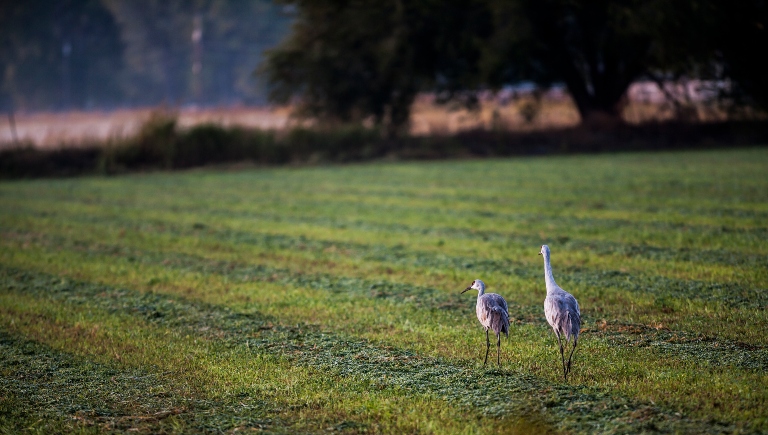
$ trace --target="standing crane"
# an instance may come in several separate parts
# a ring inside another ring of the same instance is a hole
[[[570,294],[557,285],[554,279],[550,259],[550,248],[546,245],[542,245],[539,254],[543,256],[547,295],[544,302],[545,317],[557,336],[563,367],[564,380],[566,381],[571,369],[571,359],[577,345],[581,322],[579,306],[577,300]],[[566,350],[572,337],[572,345],[567,364],[564,357],[564,350]],[[562,341],[560,337],[564,337],[565,347]]]
[[[507,303],[502,296],[494,293],[485,293],[485,286],[484,282],[478,279],[473,281],[471,285],[461,292],[462,294],[471,289],[478,290],[478,294],[476,308],[477,317],[486,332],[486,343],[487,345],[484,366],[486,365],[489,351],[491,346],[489,338],[489,329],[493,330],[497,338],[497,363],[500,367],[500,334],[503,332],[508,338],[509,334],[509,322],[508,307]]]

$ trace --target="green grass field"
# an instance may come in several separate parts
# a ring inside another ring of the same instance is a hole
[[[265,431],[275,433],[636,433],[640,432],[741,433],[768,432],[768,148],[742,150],[411,163],[383,163],[330,167],[142,174],[118,177],[16,181],[0,183],[0,433],[123,432],[151,433]],[[562,379],[556,341],[543,316],[544,282],[539,246],[550,245],[555,279],[581,302],[583,334],[567,384]],[[509,340],[502,340],[502,365],[483,368],[484,334],[474,315],[475,296],[458,293],[478,277],[509,301],[512,324]]]

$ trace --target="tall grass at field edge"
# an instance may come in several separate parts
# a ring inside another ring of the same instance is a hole
[[[224,127],[213,123],[200,124],[188,129],[179,128],[176,115],[158,112],[149,118],[134,136],[123,139],[111,139],[104,143],[83,143],[76,147],[65,146],[40,150],[31,144],[23,144],[0,151],[0,178],[14,178],[125,173],[133,171],[182,169],[214,164],[246,162],[264,166],[272,165],[340,163],[381,159],[429,159],[654,150],[717,148],[733,146],[752,146],[768,143],[768,122],[753,121],[694,124],[673,122],[638,125],[582,126],[535,132],[516,132],[497,130],[476,130],[450,135],[387,137],[378,129],[355,125],[328,127],[297,127],[283,131],[236,127]]]

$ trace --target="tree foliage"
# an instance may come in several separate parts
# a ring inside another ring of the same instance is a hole
[[[721,56],[723,69],[721,75],[735,81],[737,96],[743,100],[768,109],[768,62],[764,61],[768,50],[768,2],[763,0],[737,1],[729,2],[722,0],[717,3],[713,13],[720,18],[717,22],[718,26],[711,35],[716,35],[712,44],[715,48],[716,52]]]
[[[262,71],[271,87],[271,99],[280,102],[297,101],[303,113],[328,119],[344,121],[359,121],[371,116],[375,123],[387,126],[393,133],[407,123],[411,104],[419,90],[435,89],[449,93],[475,85],[479,77],[479,59],[482,41],[490,26],[490,16],[481,2],[427,0],[419,2],[392,0],[337,1],[333,0],[297,0],[292,3],[298,12],[290,37],[277,49],[269,51]]]
[[[264,101],[266,85],[274,101],[295,103],[308,115],[345,122],[371,120],[395,133],[407,125],[412,104],[418,92],[434,92],[440,101],[458,99],[471,105],[477,92],[526,80],[543,86],[565,83],[583,119],[619,119],[628,85],[636,79],[702,79],[724,84],[719,90],[729,92],[734,101],[768,107],[768,71],[761,57],[768,49],[768,3],[764,0],[427,0],[285,0],[278,5],[269,0],[0,0],[0,104],[26,110],[88,108],[119,105],[255,103]],[[280,45],[269,52],[260,70],[265,80],[261,84],[252,77],[264,51],[282,40]]]
[[[583,119],[598,116],[602,118],[617,118],[621,110],[622,98],[630,84],[648,70],[654,62],[654,43],[659,29],[655,24],[663,15],[664,1],[622,0],[587,0],[581,1],[559,0],[520,0],[513,2],[493,2],[497,29],[492,40],[487,72],[490,84],[494,85],[517,80],[533,80],[545,86],[559,81],[566,85]]]
[[[640,78],[663,80],[673,78],[730,79],[751,96],[765,95],[765,75],[755,64],[755,56],[765,47],[765,2],[761,0],[728,3],[724,0],[684,0],[672,2],[661,0],[549,0],[403,1],[295,0],[298,18],[290,36],[282,45],[269,53],[263,70],[272,88],[271,97],[277,101],[297,101],[308,114],[354,121],[371,115],[376,122],[398,126],[406,123],[409,108],[417,92],[426,91],[453,98],[472,94],[459,92],[498,87],[525,80],[544,86],[564,82],[584,120],[619,120],[629,85]],[[750,43],[760,48],[752,51]]]

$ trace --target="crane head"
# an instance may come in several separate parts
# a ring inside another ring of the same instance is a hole
[[[546,257],[548,257],[550,252],[550,250],[548,246],[546,245],[542,245],[539,253],[538,254],[538,255],[542,255]]]
[[[472,284],[461,292],[462,294],[469,290],[474,289],[480,291],[484,291],[485,287],[485,286],[482,280],[477,279],[472,282]]]

